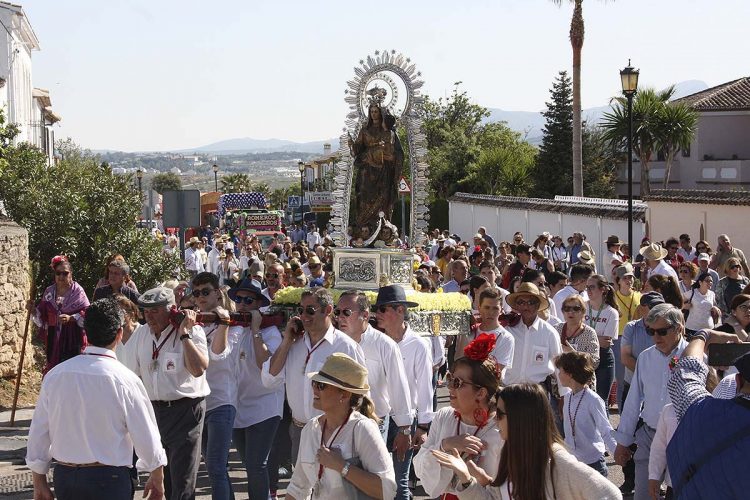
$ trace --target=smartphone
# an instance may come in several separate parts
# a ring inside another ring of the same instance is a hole
[[[737,359],[750,351],[750,343],[727,343],[725,344],[710,344],[708,350],[708,364],[711,366],[732,366]]]
[[[304,326],[300,318],[296,318],[292,321],[294,321],[294,330],[295,328],[294,335],[296,336],[300,336],[304,334]]]

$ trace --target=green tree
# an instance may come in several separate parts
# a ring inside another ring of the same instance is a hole
[[[180,175],[170,172],[156,174],[151,180],[151,188],[161,194],[167,191],[181,190],[182,186]]]
[[[571,81],[566,71],[560,71],[550,90],[551,100],[546,103],[547,109],[541,113],[546,120],[543,130],[543,139],[536,160],[534,171],[534,196],[545,198],[554,198],[556,194],[567,195],[572,194],[572,145],[573,129],[572,124],[573,114]]]
[[[220,181],[221,185],[221,193],[235,193],[248,192],[252,191],[253,184],[250,178],[247,174],[236,173],[223,176]]]
[[[0,196],[10,217],[29,231],[29,253],[37,271],[34,279],[40,292],[51,282],[48,264],[54,255],[63,254],[69,257],[74,268],[75,279],[91,295],[101,275],[103,262],[108,254],[121,253],[131,265],[133,278],[143,291],[170,277],[181,265],[179,259],[164,253],[160,242],[147,231],[135,228],[135,221],[139,218],[141,203],[132,175],[114,175],[109,167],[103,167],[98,157],[84,151],[69,140],[58,144],[57,148],[64,159],[48,166],[46,156],[38,149],[26,143],[16,146],[4,146],[0,155]],[[10,128],[4,127],[4,117],[0,113],[0,137],[6,137]]]
[[[659,119],[657,145],[663,152],[665,156],[665,173],[663,183],[663,188],[667,189],[674,158],[680,150],[689,148],[690,144],[694,138],[697,129],[698,113],[685,103],[671,103],[663,106]]]
[[[652,88],[646,88],[638,91],[633,102],[633,136],[632,143],[633,151],[640,161],[641,166],[640,185],[640,196],[648,195],[650,191],[650,162],[660,146],[660,126],[664,109],[674,92],[674,87],[672,86],[662,91],[656,91]],[[616,97],[611,111],[604,113],[601,125],[604,130],[604,137],[616,148],[624,150],[627,144],[628,132],[628,122],[627,101],[625,97]]]
[[[268,201],[271,195],[271,190],[269,186],[266,182],[253,183],[252,186],[251,191],[263,194]]]
[[[605,132],[601,127],[593,126],[584,123],[583,136],[583,173],[586,180],[584,187],[584,195],[588,197],[606,198],[616,198],[615,184],[617,179],[617,165],[621,163],[624,156],[613,148],[611,144],[605,137]]]

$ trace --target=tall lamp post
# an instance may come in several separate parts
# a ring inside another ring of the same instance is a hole
[[[631,262],[632,262],[635,249],[633,245],[633,176],[632,167],[633,145],[633,126],[632,107],[633,99],[637,91],[639,74],[639,70],[633,68],[629,59],[628,66],[620,71],[622,91],[627,100],[628,110],[628,135],[627,139],[628,159],[628,242],[630,253]]]
[[[218,173],[219,169],[218,165],[214,164],[212,168],[215,178],[215,191],[218,192]]]
[[[142,186],[143,170],[139,167],[136,172],[137,182],[138,180],[139,197],[141,217],[143,216],[143,199]]]
[[[304,190],[304,175],[306,168],[304,163],[300,160],[298,163],[298,169],[300,173],[300,188],[301,186],[300,195],[300,226],[301,228],[304,222],[303,217],[303,212]]]

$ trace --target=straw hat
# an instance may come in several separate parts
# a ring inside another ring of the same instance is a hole
[[[335,352],[328,357],[319,371],[306,374],[312,380],[336,387],[345,391],[361,395],[366,395],[370,389],[367,377],[368,372],[366,368],[358,363],[351,357],[343,353]]]
[[[188,243],[189,246],[192,246],[202,241],[197,237],[191,237]]]
[[[588,250],[584,250],[580,252],[579,251],[578,258],[579,262],[583,264],[590,265],[594,265],[595,261],[593,257],[589,251]]]
[[[659,243],[651,243],[651,244],[640,249],[639,253],[646,259],[658,261],[663,259],[668,254],[667,250],[662,247]]]
[[[539,310],[540,311],[546,310],[549,306],[549,301],[545,294],[540,292],[537,286],[532,283],[529,282],[525,283],[521,283],[518,288],[517,292],[511,294],[506,297],[506,303],[516,310],[516,302],[519,298],[531,296],[536,298],[540,301]]]

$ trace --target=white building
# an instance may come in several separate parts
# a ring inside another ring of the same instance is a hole
[[[28,142],[42,149],[52,162],[54,155],[54,133],[51,127],[61,119],[52,111],[50,95],[46,89],[34,89],[32,75],[32,51],[40,50],[39,42],[23,9],[20,5],[0,1],[0,21],[3,29],[0,29],[0,105],[4,110],[7,123],[16,123],[20,132],[15,142]]]

